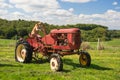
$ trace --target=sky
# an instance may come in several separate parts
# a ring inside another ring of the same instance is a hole
[[[108,27],[108,29],[116,30],[120,30],[120,0],[0,0],[0,18],[10,20],[16,20],[20,19],[27,20],[31,20],[45,22],[51,24],[59,25],[74,24],[82,23],[83,24],[96,24],[103,25]]]

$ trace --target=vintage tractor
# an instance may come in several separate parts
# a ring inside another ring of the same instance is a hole
[[[79,56],[80,67],[81,66],[83,67],[90,66],[91,62],[91,58],[88,52],[82,50],[78,50],[80,49],[81,42],[82,44],[81,38],[81,34],[80,29],[76,28],[64,29],[55,29],[51,30],[49,34],[46,34],[45,27],[44,27],[42,31],[45,35],[42,37],[33,37],[29,36],[29,38],[25,39],[27,40],[21,39],[19,40],[16,45],[15,54],[15,60],[22,63],[27,63],[31,62],[32,58],[33,58],[32,56],[39,53],[43,55],[44,56],[48,57],[48,58],[50,61],[50,67],[52,71],[61,71],[63,68],[63,64],[61,56],[62,57],[66,55],[78,54]]]

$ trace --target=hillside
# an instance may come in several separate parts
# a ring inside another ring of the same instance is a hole
[[[99,38],[104,41],[109,40],[111,40],[111,38],[119,38],[120,36],[120,30],[107,30],[109,29],[105,26],[94,24],[81,24],[69,25],[71,24],[67,25],[53,25],[45,23],[44,24],[46,27],[48,33],[49,33],[51,29],[58,28],[56,29],[63,28],[77,28],[81,29],[82,37],[83,40],[86,41],[97,41],[98,37]],[[0,38],[3,39],[15,39],[17,35],[18,39],[20,37],[27,37],[28,35],[31,31],[33,27],[38,21],[31,21],[19,20],[21,19],[17,20],[9,21],[4,19],[0,19]]]

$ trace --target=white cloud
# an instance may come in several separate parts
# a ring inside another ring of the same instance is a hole
[[[0,0],[0,2],[4,2],[6,0]]]
[[[68,11],[63,9],[58,9],[57,11],[56,9],[55,15],[59,16],[63,17],[61,16],[68,17],[69,17],[73,14]]]
[[[0,16],[3,16],[7,14],[9,12],[6,10],[2,10],[1,8],[0,12]]]
[[[13,8],[13,6],[9,4],[4,3],[0,3],[0,8],[6,9],[11,8]]]
[[[92,1],[97,1],[95,0],[60,0],[66,2],[79,3],[84,3]]]
[[[9,3],[18,4],[25,4],[29,3],[30,0],[8,0],[11,2]]]
[[[14,12],[11,14],[19,16],[23,16],[25,14],[18,12]]]
[[[117,5],[119,3],[117,2],[113,2],[112,5]]]
[[[60,24],[59,23],[61,19],[62,22],[62,19],[60,18],[69,17],[72,15],[71,10],[72,12],[72,8],[68,10],[65,10],[61,8],[57,0],[9,0],[10,3],[9,4],[14,6],[14,8],[16,8],[14,11],[4,14],[6,12],[1,11],[2,13],[1,12],[2,18],[3,18],[11,20],[18,19],[33,20],[42,20],[43,22],[47,22],[55,24],[54,23]],[[20,10],[24,10],[24,12],[18,11]],[[1,1],[3,3],[6,1],[3,1],[5,0]],[[5,8],[4,6],[3,8]],[[13,8],[12,6],[11,8]],[[55,20],[56,18],[56,22]]]
[[[38,18],[42,19],[43,21],[47,21],[46,17],[47,18],[50,20],[51,18],[50,17],[54,18],[52,19],[58,18],[59,20],[59,17],[63,17],[61,18],[65,17],[69,17],[73,14],[71,13],[75,10],[72,8],[71,8],[68,10],[62,9],[59,4],[57,0],[23,0],[25,1],[21,0],[10,0],[10,3],[14,4],[16,8],[19,8],[23,10],[28,13],[32,14],[33,17],[34,15],[34,19],[38,20]]]
[[[29,20],[35,20],[49,23],[50,24],[59,24],[57,25],[69,24],[84,23],[99,24],[107,26],[111,29],[120,29],[120,12],[118,12],[114,10],[108,10],[105,12],[101,14],[90,14],[92,15],[80,14],[79,15],[72,13],[74,12],[74,8],[70,8],[67,10],[66,10],[62,8],[61,7],[57,0],[40,0],[42,1],[38,0],[10,0],[10,4],[8,4],[12,6],[11,9],[12,7],[13,9],[13,4],[15,8],[16,6],[16,9],[14,11],[10,12],[8,12],[8,9],[3,9],[6,8],[8,7],[4,6],[2,10],[1,8],[0,10],[0,18],[2,18],[12,20],[20,19]],[[90,1],[92,0],[90,0],[84,0],[84,2],[87,1],[85,2]],[[6,2],[2,2],[5,0],[0,1],[1,3],[5,3]],[[19,11],[19,9],[21,10],[25,10],[22,12],[23,11]],[[76,1],[78,0],[74,0],[72,1]],[[77,1],[81,1],[83,0],[79,0]]]
[[[13,6],[7,3],[6,4],[6,0],[0,0],[0,8],[2,9],[6,9],[13,8]]]
[[[33,20],[32,16],[28,15],[18,12],[14,12],[12,13],[8,13],[2,17],[3,19],[14,20],[22,19],[27,20]]]
[[[26,12],[41,12],[53,9],[61,8],[60,7],[59,3],[55,0],[10,0],[10,4],[11,3],[15,4],[15,7],[18,8],[22,9]]]
[[[90,15],[80,14],[79,16],[79,20],[80,20],[84,23],[92,23],[99,24],[107,26],[111,29],[113,28],[116,29],[120,29],[120,12],[119,12],[112,10],[107,10],[105,13],[101,14],[94,14]]]
[[[74,11],[74,8],[70,8],[69,11],[72,12]]]

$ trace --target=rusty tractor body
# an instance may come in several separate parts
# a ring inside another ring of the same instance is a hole
[[[15,57],[16,61],[24,63],[27,63],[31,61],[32,59],[33,54],[37,54],[39,53],[43,55],[43,56],[47,56],[50,60],[50,64],[51,70],[56,71],[61,71],[63,68],[62,58],[60,57],[67,55],[77,54],[79,55],[79,59],[80,65],[84,67],[85,66],[90,66],[91,60],[91,58],[88,52],[78,50],[80,49],[81,42],[82,44],[81,37],[80,29],[76,28],[64,29],[55,29],[51,30],[49,34],[46,34],[45,29],[44,27],[43,32],[45,35],[42,37],[30,37],[25,40],[19,40],[16,46],[15,53]]]

